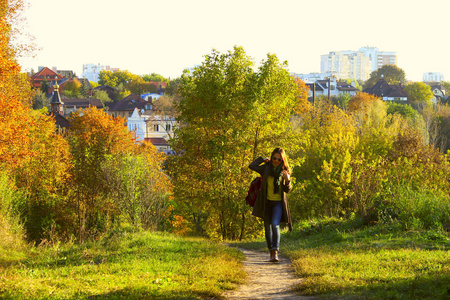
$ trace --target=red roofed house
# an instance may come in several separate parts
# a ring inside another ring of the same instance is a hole
[[[43,68],[43,69],[31,76],[30,77],[30,82],[33,88],[41,88],[42,84],[42,82],[47,81],[50,86],[50,81],[59,80],[63,78],[63,77],[56,72],[46,67]]]

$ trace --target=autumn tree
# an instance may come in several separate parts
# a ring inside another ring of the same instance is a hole
[[[155,147],[150,142],[144,142],[142,145],[135,145],[133,152],[124,152],[108,158],[107,163],[103,165],[102,169],[107,183],[110,189],[109,193],[120,212],[121,217],[126,221],[136,227],[141,227],[147,229],[156,229],[160,228],[164,214],[168,206],[168,195],[170,195],[171,188],[169,179],[162,169],[165,159],[164,153],[158,153]]]
[[[99,74],[99,78],[98,83],[101,85],[107,85],[113,87],[117,87],[121,84],[125,84],[132,81],[138,81],[142,80],[138,75],[132,74],[132,73],[128,71],[124,71],[116,70],[117,71],[102,70]]]
[[[348,108],[349,103],[351,99],[351,97],[349,94],[345,93],[341,93],[336,97],[332,97],[333,102],[335,102],[337,106],[344,110],[347,110]]]
[[[27,80],[26,74],[20,73],[21,69],[16,58],[21,45],[13,45],[13,40],[15,39],[17,32],[13,31],[13,27],[18,25],[20,21],[19,17],[18,17],[23,8],[23,0],[1,0],[0,3],[0,93],[6,97],[17,97],[18,100],[31,107],[32,96],[30,86]]]
[[[404,87],[404,90],[408,97],[408,101],[414,106],[417,107],[421,105],[430,105],[432,104],[431,100],[432,100],[434,96],[432,91],[431,90],[430,86],[422,82],[414,82],[409,84]]]
[[[72,79],[65,83],[63,88],[61,91],[62,94],[68,98],[79,98],[82,94],[82,84],[79,80],[75,79]]]
[[[20,204],[22,215],[28,238],[34,241],[38,241],[46,237],[45,234],[50,231],[53,225],[56,231],[62,235],[71,231],[73,223],[71,218],[72,214],[68,209],[67,203],[69,199],[66,197],[70,183],[70,172],[72,165],[68,144],[64,137],[55,131],[55,122],[53,118],[39,111],[28,110],[31,121],[28,125],[27,137],[32,141],[29,145],[30,156],[22,164],[18,166],[14,173],[16,185],[26,196],[26,201]]]
[[[20,82],[20,67],[17,62],[15,49],[12,43],[13,36],[12,27],[17,21],[17,13],[22,9],[23,5],[22,1],[16,1],[0,0],[0,166],[2,170],[0,177],[0,225],[2,229],[0,233],[2,237],[10,237],[18,240],[22,239],[22,228],[18,213],[13,208],[16,201],[23,197],[18,197],[17,190],[13,180],[13,172],[27,161],[32,154],[30,147],[31,141],[28,135],[28,123],[32,121],[27,109],[22,103],[27,103],[27,92],[23,92],[24,86],[23,82]],[[8,244],[4,242],[1,246],[3,251],[8,251]]]
[[[155,93],[157,92],[157,88],[155,84],[146,82],[141,78],[139,78],[134,80],[127,82],[129,83],[124,84],[124,87],[132,93],[138,95],[140,95],[146,93]]]
[[[297,89],[296,102],[294,108],[294,113],[296,114],[300,114],[310,110],[311,106],[311,104],[308,100],[309,88],[310,87],[306,86],[305,82],[298,78],[296,79]]]
[[[301,162],[293,169],[297,188],[290,197],[298,200],[290,202],[293,214],[298,218],[306,218],[313,215],[317,216],[324,215],[333,216],[338,215],[343,209],[344,204],[352,194],[351,184],[352,172],[351,162],[352,156],[356,149],[358,140],[355,121],[343,111],[335,106],[325,98],[317,103],[310,113],[305,115],[297,132],[297,139],[298,146],[292,156]]]
[[[107,197],[109,187],[102,173],[102,167],[107,161],[109,157],[125,152],[129,151],[133,148],[134,142],[131,134],[124,125],[124,120],[121,118],[114,118],[104,112],[93,107],[90,107],[82,112],[79,111],[68,118],[71,124],[69,136],[70,151],[73,157],[73,166],[72,173],[74,185],[73,205],[78,219],[78,234],[81,240],[85,239],[87,234],[94,234],[103,230],[112,222],[118,212],[114,203],[111,199]]]
[[[360,139],[362,145],[371,144],[371,148],[369,152],[365,151],[369,149],[362,150],[365,156],[378,155],[386,155],[390,148],[392,143],[391,139],[393,132],[395,132],[397,128],[393,125],[396,122],[391,122],[392,117],[387,114],[387,103],[375,96],[365,93],[358,93],[357,95],[352,97],[349,103],[349,111],[354,118]]]
[[[66,186],[70,165],[68,149],[67,144],[62,136],[56,134],[54,120],[41,112],[32,110],[17,99],[17,96],[6,97],[1,91],[0,98],[0,166],[13,182],[16,191],[21,193],[24,197],[22,203],[15,203],[21,214],[22,222],[25,226],[28,238],[35,241],[41,239],[44,233],[53,223],[64,224],[65,217],[63,211],[64,194],[62,191]]]
[[[241,47],[237,47],[225,54],[214,51],[205,57],[205,61],[190,74],[184,74],[179,89],[181,100],[178,106],[179,114],[178,121],[180,125],[173,142],[173,148],[179,155],[173,156],[170,165],[174,183],[175,196],[180,209],[197,230],[215,238],[239,239],[259,231],[258,220],[250,216],[249,208],[243,201],[246,188],[252,175],[248,169],[248,164],[258,155],[266,155],[282,142],[295,102],[295,98],[298,88],[294,80],[286,69],[286,64],[280,63],[275,55],[269,55],[259,68],[258,72],[254,71],[252,62]]]
[[[395,85],[401,84],[404,85],[406,81],[406,75],[404,70],[400,68],[395,65],[384,65],[370,74],[370,78],[364,83],[364,88],[369,88],[373,86],[377,83],[379,79],[383,78],[388,84]]]
[[[33,123],[28,110],[21,103],[28,105],[31,98],[31,90],[28,82],[26,85],[21,80],[20,67],[17,62],[15,48],[12,44],[13,35],[12,26],[18,22],[17,16],[23,7],[23,2],[19,0],[13,1],[1,0],[0,3],[0,142],[0,163],[3,167],[21,165],[26,158],[30,155],[30,140],[28,134],[27,124]]]
[[[366,93],[360,92],[362,93],[358,93],[350,99],[348,103],[348,107],[350,111],[357,111],[372,104],[377,100],[381,100],[379,98],[373,95]]]
[[[423,127],[419,127],[418,129],[424,129],[421,131],[425,132],[425,139],[427,143],[442,152],[446,152],[449,146],[448,147],[450,136],[450,110],[448,106],[440,104],[434,105],[419,105],[418,110],[423,121]]]

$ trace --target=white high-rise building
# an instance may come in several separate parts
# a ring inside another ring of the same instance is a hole
[[[428,73],[423,73],[423,82],[439,82],[444,81],[444,77],[441,73],[435,72],[426,72]]]
[[[365,56],[370,58],[372,62],[372,71],[374,71],[381,67],[385,65],[397,65],[397,57],[396,52],[393,52],[379,51],[379,49],[375,47],[363,47],[358,50],[358,52],[364,53]]]
[[[370,73],[375,70],[384,65],[391,64],[396,65],[396,56],[395,52],[382,52],[377,49],[379,48],[371,47],[364,47],[356,51],[333,51],[325,55],[321,55],[321,72],[323,73],[330,72],[339,78],[344,78],[360,80],[366,80],[370,77]]]
[[[94,82],[98,82],[100,72],[103,70],[110,71],[116,71],[120,69],[116,68],[111,68],[110,66],[97,64],[83,64],[83,69],[82,78],[86,78],[90,81]]]

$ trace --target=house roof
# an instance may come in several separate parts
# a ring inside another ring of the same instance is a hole
[[[49,81],[57,79],[58,80],[62,78],[63,77],[52,70],[46,67],[31,76],[30,77],[30,81],[35,88],[40,88],[42,84],[43,81],[45,80]]]
[[[145,105],[149,103],[136,94],[130,94],[130,95],[115,103],[109,110],[110,111],[134,111],[135,108],[141,109],[145,109]]]
[[[53,79],[57,78],[60,79],[63,77],[47,67],[45,67],[30,77],[32,80],[43,81],[44,79],[44,78],[49,79]]]
[[[359,91],[359,90],[346,82],[337,82],[337,89],[341,91]]]
[[[92,106],[96,107],[100,109],[103,108],[103,104],[102,103],[99,99],[89,98],[87,99],[64,99],[64,106],[67,107],[86,108],[90,106]]]
[[[70,124],[68,120],[63,116],[59,114],[49,113],[50,116],[54,118],[55,122],[55,124],[59,127],[63,128],[67,128],[70,127]]]
[[[315,91],[324,91],[323,87],[317,83],[305,83],[307,87],[308,86],[311,92],[312,90],[313,92],[313,85],[315,85]]]
[[[432,83],[425,83],[428,84],[430,86],[431,90],[440,89],[438,90],[445,91],[445,87],[442,84],[434,82],[430,82]]]
[[[328,88],[328,80],[317,80],[316,83],[317,83],[324,88]]]
[[[145,141],[149,141],[155,146],[167,146],[169,145],[167,141],[163,138],[146,138]]]
[[[167,86],[167,82],[155,82],[151,81],[148,83],[153,84],[158,88],[156,89],[161,89],[161,88],[165,89]]]
[[[397,98],[402,97],[404,98],[408,96],[407,95],[403,90],[403,88],[399,85],[389,85],[382,77],[373,87],[365,89],[363,92],[364,92],[380,97],[393,97]]]

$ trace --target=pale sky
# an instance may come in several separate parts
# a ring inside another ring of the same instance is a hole
[[[364,46],[376,47],[381,51],[397,52],[398,66],[405,70],[407,79],[420,82],[424,72],[440,72],[450,82],[450,60],[447,40],[448,36],[450,0],[413,1],[409,0],[379,0],[375,1],[357,0],[284,1],[248,0],[167,0],[161,1],[143,0],[26,0],[29,6],[24,15],[27,21],[27,31],[36,38],[35,43],[41,49],[33,59],[23,59],[19,61],[26,72],[33,68],[36,72],[39,66],[56,67],[60,70],[74,70],[78,76],[82,76],[82,65],[90,63],[108,65],[140,75],[154,73],[173,78],[179,77],[184,69],[200,64],[213,48],[223,53],[233,49],[234,45],[242,46],[248,55],[254,59],[258,66],[269,52],[276,54],[281,61],[288,60],[290,72],[301,73],[320,72],[320,56],[331,51],[356,50]]]

